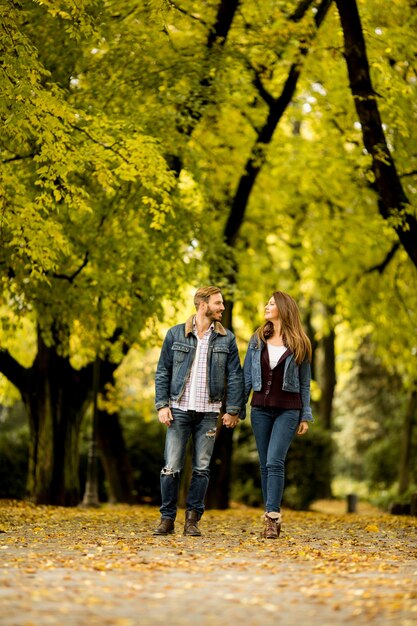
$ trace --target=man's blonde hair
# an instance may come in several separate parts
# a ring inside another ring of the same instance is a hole
[[[196,292],[194,296],[194,303],[197,311],[202,300],[203,301],[208,302],[210,296],[214,295],[218,293],[221,293],[221,289],[217,287],[213,286],[207,286],[205,287],[200,287]]]

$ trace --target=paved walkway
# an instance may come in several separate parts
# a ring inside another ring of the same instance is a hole
[[[158,518],[157,509],[141,507],[104,507],[98,510],[63,509],[0,503],[0,614],[0,625],[5,626],[42,626],[50,624],[64,626],[110,625],[119,626],[177,626],[193,623],[203,626],[302,626],[328,626],[353,624],[357,626],[417,626],[417,520],[381,514],[303,513],[285,512],[282,536],[277,542],[260,539],[260,510],[239,508],[225,511],[207,511],[201,523],[203,538],[183,537],[180,522],[176,534],[168,537],[154,537],[151,532]]]

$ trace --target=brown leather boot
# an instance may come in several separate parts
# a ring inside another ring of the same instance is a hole
[[[196,511],[192,510],[186,510],[186,518],[184,528],[184,535],[195,536],[201,536],[201,532],[198,527],[198,522],[200,518],[200,514]]]
[[[277,512],[269,512],[264,514],[265,526],[262,535],[263,537],[269,539],[278,539],[281,529],[281,514]]]
[[[154,531],[153,534],[156,535],[165,535],[170,534],[174,532],[174,522],[175,521],[170,518],[161,518],[160,522],[158,526]]]

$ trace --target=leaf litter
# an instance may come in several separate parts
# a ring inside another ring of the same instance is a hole
[[[203,626],[220,626],[237,622],[244,626],[299,626],[300,621],[310,626],[328,626],[338,624],[412,626],[417,624],[417,518],[394,516],[374,510],[371,514],[311,511],[307,512],[284,511],[282,532],[278,542],[261,538],[261,510],[236,505],[226,511],[207,510],[200,523],[203,536],[199,538],[182,536],[184,512],[179,510],[175,534],[160,538],[151,534],[159,519],[158,508],[146,506],[104,505],[99,508],[65,508],[33,505],[18,501],[0,501],[0,601],[2,626],[27,626],[43,624],[75,625],[154,626],[167,623],[180,626],[194,620]]]

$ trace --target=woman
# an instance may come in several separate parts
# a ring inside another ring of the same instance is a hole
[[[265,306],[265,322],[250,339],[244,365],[245,392],[247,401],[252,389],[251,412],[251,421],[259,456],[262,488],[265,507],[265,528],[262,535],[266,538],[278,538],[281,527],[281,514],[280,510],[284,487],[284,467],[286,455],[295,434],[304,435],[308,429],[308,423],[313,421],[310,405],[311,355],[311,343],[303,330],[298,307],[292,297],[282,291],[276,291]]]

